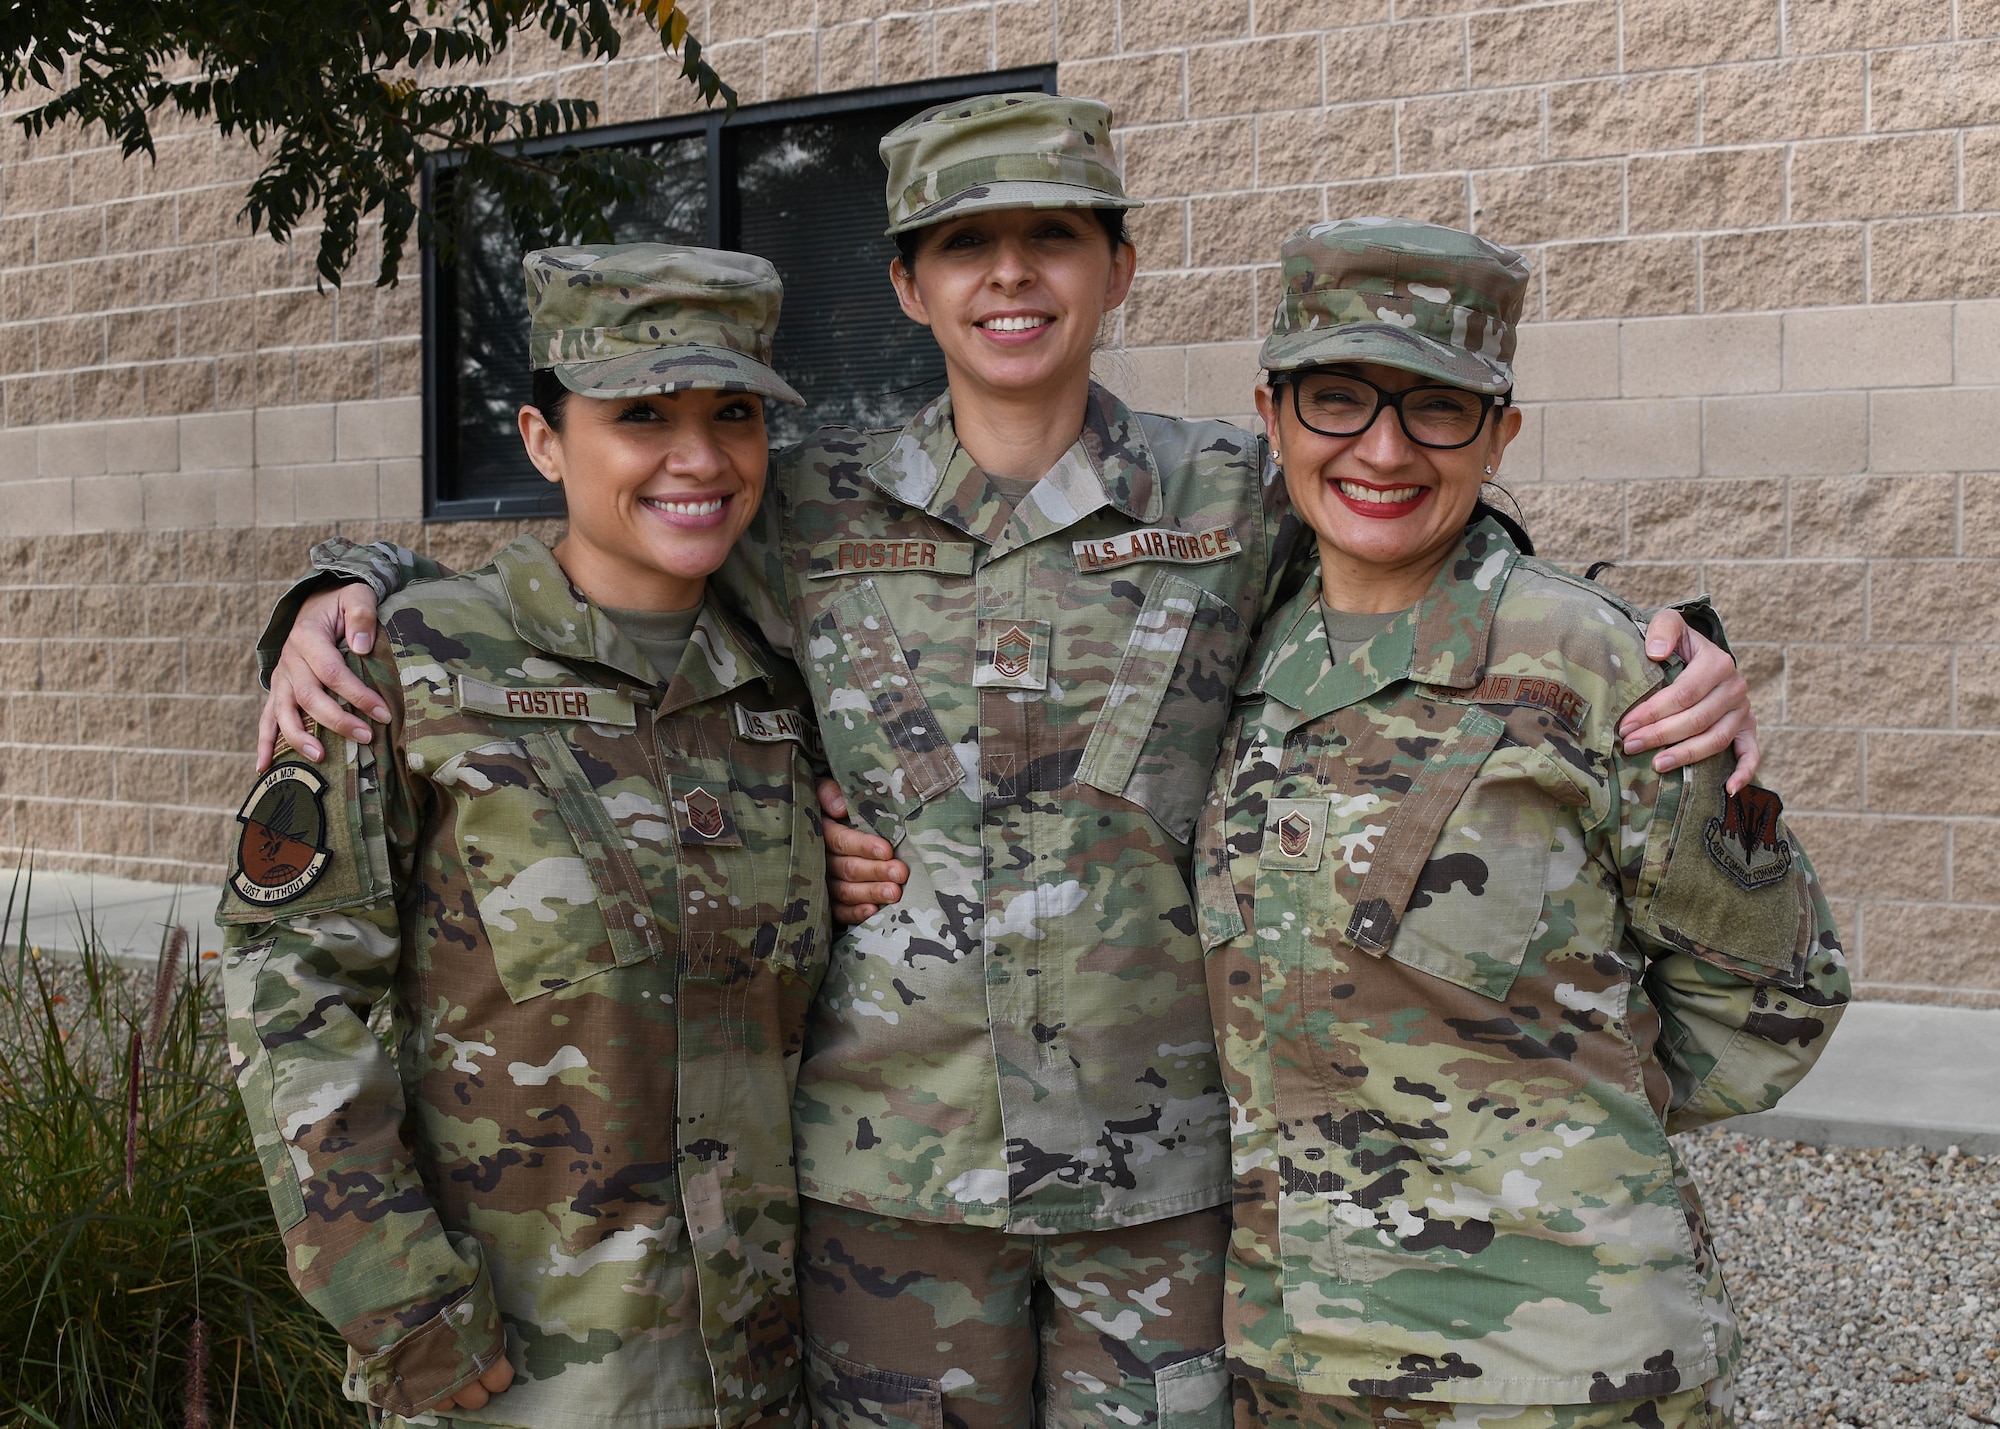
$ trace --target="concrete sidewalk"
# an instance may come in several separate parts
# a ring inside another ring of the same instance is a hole
[[[1868,1147],[1918,1146],[1939,1151],[1956,1144],[1965,1154],[2000,1155],[2000,1011],[1864,1001],[1851,1007],[1819,1064],[1776,1110],[1734,1122],[1745,1134],[1825,1145]],[[38,873],[34,879],[31,911],[26,921],[28,943],[52,954],[75,954],[85,924],[96,928],[101,945],[122,961],[150,961],[158,955],[167,927],[182,921],[201,952],[219,949],[221,934],[211,919],[220,890],[207,886],[177,887],[75,873]],[[20,935],[19,895],[0,947],[13,948]],[[5,908],[7,883],[0,881],[0,910]]]
[[[81,951],[86,930],[94,930],[99,947],[121,963],[150,962],[158,958],[168,929],[176,923],[186,926],[190,935],[190,960],[221,946],[221,931],[212,919],[221,891],[213,886],[155,884],[86,873],[37,871],[30,876],[0,876],[0,950],[12,951],[25,936],[28,945],[57,956],[74,956]]]
[[[1729,1123],[1746,1134],[1823,1145],[1870,1147],[1917,1146],[1940,1152],[1954,1145],[1967,1154],[2000,1155],[2000,1011],[1861,1001],[1850,1006],[1820,1061],[1774,1110]]]

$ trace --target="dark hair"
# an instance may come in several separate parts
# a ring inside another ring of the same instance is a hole
[[[561,433],[567,401],[570,394],[552,369],[544,368],[533,370],[530,404],[539,410],[551,428]]]
[[[1119,247],[1132,243],[1126,225],[1126,210],[1114,208],[1094,208],[1089,210],[1102,228],[1114,254]],[[898,232],[893,238],[905,271],[913,276],[917,252],[925,227]]]

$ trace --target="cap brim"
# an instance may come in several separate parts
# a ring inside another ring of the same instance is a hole
[[[612,398],[661,394],[694,389],[749,392],[801,407],[806,401],[771,368],[747,355],[724,348],[691,345],[657,348],[594,361],[559,364],[552,369],[565,388],[578,395],[596,398]]]
[[[884,231],[891,236],[965,214],[1004,209],[1030,208],[1047,209],[1134,209],[1145,206],[1141,201],[1113,196],[1095,188],[1056,182],[1011,180],[971,186],[913,214]]]
[[[1508,364],[1448,345],[1392,324],[1365,323],[1270,336],[1259,353],[1259,364],[1267,371],[1284,372],[1343,363],[1373,363],[1407,371],[1482,394],[1499,394],[1512,388],[1514,379]]]

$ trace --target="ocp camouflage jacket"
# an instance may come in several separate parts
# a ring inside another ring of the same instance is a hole
[[[912,872],[901,899],[839,938],[814,1018],[795,1111],[804,1194],[898,1217],[1051,1232],[1146,1222],[1217,1203],[1227,1195],[1227,1128],[1186,870],[1187,840],[1240,671],[1296,527],[1259,442],[1231,426],[1135,414],[1094,386],[1082,437],[1015,507],[958,446],[947,394],[897,432],[825,431],[780,457],[772,494],[743,548],[737,599],[777,598],[764,629],[800,661],[834,772],[862,821],[893,844]]]
[[[393,712],[385,734],[366,747],[327,737],[319,765],[286,754],[249,796],[225,904],[231,1053],[297,1284],[351,1346],[350,1392],[402,1417],[508,1350],[519,1377],[481,1412],[453,1411],[451,1423],[657,1429],[738,1424],[796,1384],[800,1336],[793,1273],[798,1208],[788,1109],[809,1003],[825,969],[823,848],[796,675],[708,603],[670,686],[601,611],[577,596],[547,549],[522,537],[479,573],[415,586],[382,607],[383,640],[358,667]]]
[[[1767,791],[1724,798],[1728,755],[1664,776],[1618,749],[1619,717],[1664,681],[1632,612],[1601,590],[1516,551],[1493,521],[1475,521],[1422,602],[1341,666],[1329,665],[1317,575],[1271,620],[1242,689],[1196,840],[1209,989],[1233,1113],[1234,1219],[1226,1321],[1232,1368],[1318,1393],[1534,1405],[1648,1397],[1715,1377],[1733,1357],[1737,1335],[1697,1197],[1666,1133],[1769,1106],[1813,1064],[1849,995],[1845,960],[1816,878]]]

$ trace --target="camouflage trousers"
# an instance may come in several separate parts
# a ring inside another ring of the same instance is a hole
[[[1225,1429],[1229,1421],[1228,1375],[1222,1361],[1221,1311],[1229,1209],[1220,1207],[1129,1228],[1059,1235],[1025,1235],[984,1228],[898,1220],[809,1200],[802,1202],[800,1286],[808,1343],[807,1388],[818,1429],[1107,1429]]]
[[[379,1423],[386,1429],[489,1429],[516,1423],[506,1417],[505,1392],[490,1399],[478,1421],[428,1414],[405,1417],[370,1410],[370,1423]],[[764,1405],[740,1422],[738,1429],[810,1429],[805,1393],[796,1389],[783,1398]],[[526,1426],[526,1429],[542,1429],[542,1426]],[[557,1429],[552,1422],[547,1429]],[[703,1420],[705,1426],[713,1420]]]
[[[1352,1398],[1303,1394],[1292,1386],[1257,1380],[1237,1379],[1234,1386],[1235,1429],[1439,1429],[1735,1429],[1731,1383],[1723,1378],[1672,1394],[1639,1400],[1545,1406],[1509,1406],[1361,1397]]]

